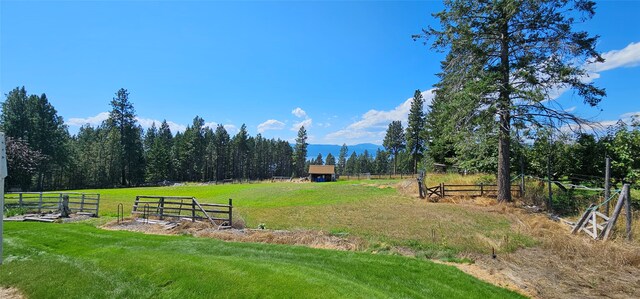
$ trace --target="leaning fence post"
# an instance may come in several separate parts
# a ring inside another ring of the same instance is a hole
[[[233,199],[229,198],[229,225],[231,228],[232,224],[232,219],[233,215],[232,217],[233,209],[232,200]]]
[[[601,232],[602,238],[603,240],[607,240],[611,231],[614,227],[621,210],[624,203],[624,197],[629,191],[629,186],[628,184],[624,184],[617,203],[615,207],[612,215],[605,228],[606,229]]]

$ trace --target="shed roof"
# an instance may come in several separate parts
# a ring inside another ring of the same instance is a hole
[[[309,168],[309,174],[335,174],[335,166],[333,165],[310,165]]]

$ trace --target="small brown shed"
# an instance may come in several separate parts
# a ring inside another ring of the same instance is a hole
[[[328,182],[335,181],[335,165],[309,165],[309,171],[310,181],[315,182]]]

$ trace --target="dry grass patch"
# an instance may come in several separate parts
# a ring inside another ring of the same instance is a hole
[[[372,243],[389,243],[388,250],[395,246],[407,246],[429,258],[441,258],[452,257],[461,252],[477,252],[490,253],[494,247],[499,252],[512,251],[517,248],[534,245],[533,240],[514,230],[508,217],[487,208],[470,204],[466,205],[447,203],[434,204],[397,194],[392,196],[336,205],[320,206],[285,207],[265,209],[254,208],[241,210],[250,227],[254,227],[257,223],[265,223],[270,227],[281,229],[294,229],[307,228],[328,231],[342,231],[366,238]],[[373,248],[378,251],[384,251],[384,248]]]
[[[348,251],[361,251],[367,248],[368,244],[364,239],[343,234],[338,236],[325,231],[303,230],[296,230],[292,231],[280,230],[256,229],[230,229],[220,230],[205,222],[195,222],[185,221],[181,222],[179,226],[168,230],[157,224],[147,224],[138,222],[132,219],[127,219],[122,223],[112,222],[105,224],[102,228],[110,230],[124,230],[140,232],[148,234],[173,235],[191,235],[196,237],[211,238],[227,241],[278,244],[295,245],[326,249],[330,249]]]
[[[9,287],[9,288],[0,287],[0,298],[5,299],[23,299],[25,298],[22,294],[18,289]]]
[[[640,246],[635,242],[624,241],[618,232],[616,240],[606,242],[593,240],[583,234],[571,235],[569,225],[550,220],[546,214],[531,214],[513,204],[495,204],[483,208],[508,218],[512,229],[537,240],[539,245],[533,248],[524,248],[508,253],[498,253],[496,260],[487,254],[469,253],[463,255],[475,261],[473,265],[457,266],[463,271],[500,286],[518,289],[530,296],[542,298],[640,298],[640,254]],[[468,199],[458,198],[460,202],[467,203],[477,201],[484,203],[483,199]],[[483,278],[487,273],[494,277],[489,279]]]

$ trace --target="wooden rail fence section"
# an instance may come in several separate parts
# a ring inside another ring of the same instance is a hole
[[[624,184],[612,215],[608,216],[597,211],[598,206],[594,204],[590,205],[582,215],[573,228],[571,233],[575,234],[579,232],[583,232],[595,239],[607,240],[615,226],[624,204],[626,212],[626,239],[631,241],[632,229],[631,203],[629,184]],[[598,224],[598,218],[603,219]]]
[[[70,211],[73,213],[89,214],[94,216],[98,216],[100,199],[100,194],[70,193],[33,192],[13,192],[5,194],[5,207],[9,209],[14,208],[26,209],[29,212],[38,212],[59,210],[61,206],[64,197],[67,196],[69,200],[68,206]]]
[[[427,198],[437,201],[440,198],[447,196],[461,195],[470,196],[497,196],[498,186],[494,184],[481,184],[477,185],[457,184],[449,184],[441,183],[437,186],[431,187],[424,186]],[[510,185],[510,191],[517,194],[518,196],[522,196],[523,192],[521,185]]]
[[[228,204],[218,204],[200,203],[193,197],[165,196],[136,196],[132,211],[132,215],[142,215],[143,218],[147,219],[151,216],[156,217],[161,220],[165,218],[174,218],[194,221],[199,220],[207,220],[221,228],[231,228],[233,213],[232,199],[229,199]]]

